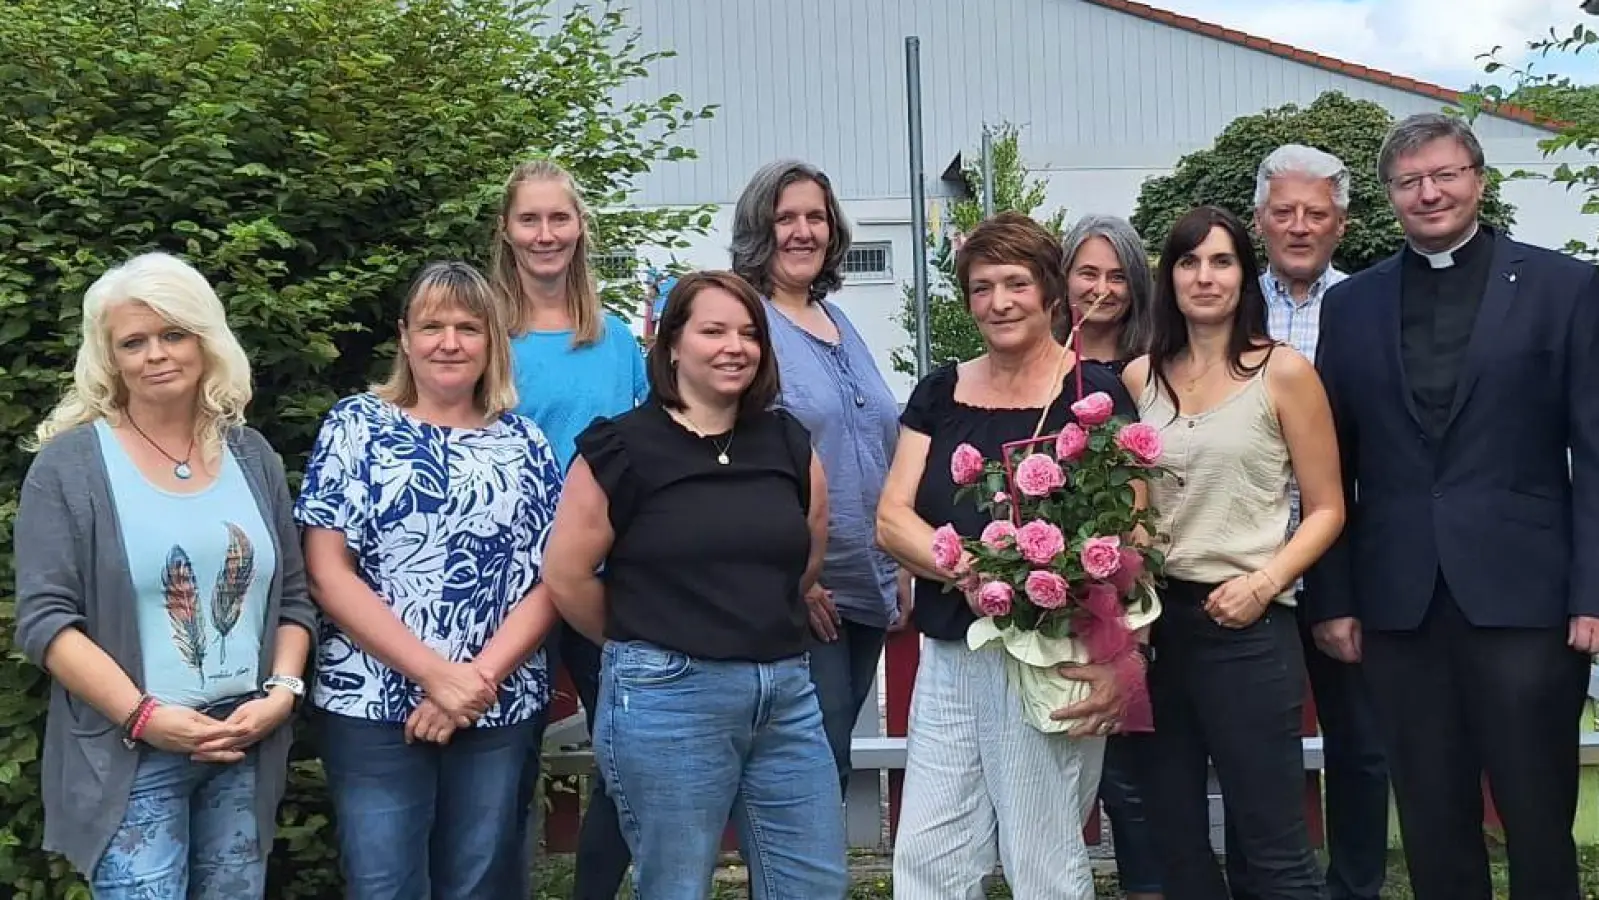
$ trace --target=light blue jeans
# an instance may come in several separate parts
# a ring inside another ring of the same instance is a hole
[[[643,642],[610,642],[604,647],[594,746],[610,793],[616,802],[624,835],[635,858],[635,888],[641,900],[701,900],[708,897],[721,841],[730,817],[737,828],[754,900],[840,900],[847,891],[845,824],[837,770],[825,734],[807,662],[803,656],[772,663],[703,660]]]
[[[259,843],[255,806],[256,758],[253,752],[236,764],[195,763],[186,756],[144,747],[141,753],[130,799],[122,821],[91,877],[93,896],[99,900],[250,900],[264,895],[265,858]]]

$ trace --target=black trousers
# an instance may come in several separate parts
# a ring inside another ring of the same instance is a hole
[[[1326,878],[1330,900],[1379,900],[1386,873],[1388,826],[1389,780],[1382,739],[1368,685],[1360,666],[1339,661],[1316,648],[1302,601],[1296,611],[1304,655],[1323,740],[1326,836],[1329,861]],[[1238,845],[1230,814],[1226,819],[1226,867],[1233,900],[1259,900],[1251,886],[1246,857]]]
[[[571,900],[615,900],[631,862],[631,855],[620,829],[618,813],[597,769],[590,776],[591,788],[587,806],[581,822]],[[565,623],[558,623],[545,642],[546,664],[553,689],[556,673],[564,664],[587,717],[590,737],[596,708],[601,649]],[[522,808],[530,809],[536,789],[541,740],[525,771],[520,787]],[[546,711],[541,731],[548,723]]]
[[[1304,689],[1303,654],[1294,612],[1277,605],[1246,629],[1225,628],[1212,620],[1201,607],[1214,586],[1169,580],[1162,594],[1164,610],[1151,631],[1156,656],[1148,675],[1156,729],[1145,749],[1150,758],[1142,765],[1155,842],[1162,861],[1167,900],[1227,900],[1228,889],[1210,844],[1207,766],[1213,763],[1255,889],[1263,900],[1326,900],[1326,886],[1311,847],[1302,802],[1304,778],[1301,734]]]
[[[1363,660],[1384,733],[1413,893],[1417,900],[1493,900],[1483,829],[1482,779],[1485,772],[1505,831],[1510,868],[1510,900],[1572,900],[1581,896],[1572,830],[1578,794],[1580,718],[1589,674],[1589,659],[1568,648],[1566,628],[1535,629],[1479,628],[1464,618],[1441,574],[1428,613],[1419,630],[1408,632],[1365,632]]]

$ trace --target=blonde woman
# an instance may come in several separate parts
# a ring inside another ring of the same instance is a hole
[[[540,430],[515,413],[507,335],[493,291],[481,274],[461,263],[436,263],[421,271],[404,302],[399,323],[399,350],[387,383],[336,404],[323,422],[294,515],[306,526],[305,545],[312,594],[329,621],[321,635],[311,699],[320,749],[337,817],[341,856],[349,900],[510,897],[521,882],[516,787],[547,699],[549,683],[537,648],[556,617],[540,583],[541,551],[559,491],[559,470]]]
[[[95,898],[186,897],[204,900],[260,897],[291,738],[289,727],[315,623],[280,458],[260,434],[242,424],[251,393],[250,368],[214,291],[201,274],[173,256],[148,253],[107,272],[87,291],[73,387],[37,431],[35,460],[25,481],[15,529],[17,644],[53,678],[42,759],[46,849],[61,853],[90,879]]]
[[[533,420],[548,438],[563,473],[571,463],[578,434],[597,418],[620,415],[644,401],[649,391],[641,349],[625,321],[603,310],[588,259],[591,250],[590,215],[573,176],[552,161],[540,160],[518,165],[507,180],[492,253],[493,280],[509,311],[513,368],[518,394],[517,412]],[[573,900],[614,899],[631,861],[613,804],[599,776],[595,776],[580,835]],[[545,644],[549,673],[564,664],[591,723],[596,707],[600,661],[600,649],[576,630],[558,625]],[[535,746],[522,786],[522,800],[531,803],[540,754]]]

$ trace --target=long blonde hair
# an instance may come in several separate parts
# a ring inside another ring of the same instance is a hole
[[[35,431],[34,439],[24,446],[34,452],[60,434],[76,426],[104,418],[115,423],[124,416],[129,393],[113,358],[108,316],[111,310],[128,303],[143,303],[172,326],[198,336],[205,365],[196,398],[195,441],[205,460],[216,460],[220,455],[226,430],[244,425],[244,412],[253,395],[249,360],[229,326],[224,308],[211,285],[194,267],[167,253],[149,253],[133,258],[103,274],[85,293],[82,312],[81,343],[75,361],[73,385]]]
[[[465,262],[430,262],[413,280],[401,310],[400,324],[402,329],[423,311],[421,306],[455,308],[483,321],[486,330],[488,358],[474,394],[476,405],[487,417],[495,418],[516,407],[517,397],[510,359],[509,340],[502,307],[492,287],[479,271]],[[419,401],[416,380],[407,355],[402,347],[397,349],[389,376],[385,382],[370,388],[378,397],[403,408],[414,406]]]
[[[516,261],[515,249],[511,244],[506,229],[518,189],[525,183],[542,181],[555,182],[561,186],[576,211],[580,225],[580,234],[567,271],[566,284],[567,310],[573,322],[573,345],[581,347],[595,343],[603,335],[604,319],[597,285],[588,262],[592,247],[590,211],[575,180],[568,171],[553,161],[541,159],[518,164],[507,179],[496,225],[491,257],[490,281],[507,306],[507,324],[513,334],[520,334],[531,315],[531,299],[524,289]]]

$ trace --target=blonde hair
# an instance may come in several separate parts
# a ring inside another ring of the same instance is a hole
[[[205,366],[196,397],[195,443],[207,461],[219,458],[226,430],[244,425],[244,412],[253,395],[249,360],[228,324],[224,308],[211,285],[196,269],[174,256],[158,252],[137,256],[103,274],[85,293],[82,313],[81,342],[76,358],[73,385],[36,430],[34,440],[24,445],[33,452],[68,429],[103,418],[116,422],[124,416],[129,394],[114,360],[108,316],[112,310],[129,303],[143,303],[173,327],[198,336]]]
[[[479,409],[488,417],[496,417],[515,408],[517,399],[510,358],[509,338],[502,308],[491,285],[478,270],[463,262],[430,262],[413,280],[401,309],[401,329],[423,310],[420,306],[455,308],[481,320],[486,327],[488,358],[473,395]],[[408,357],[402,345],[395,356],[389,377],[383,384],[372,386],[371,391],[380,398],[403,408],[414,406],[418,401],[417,385]]]
[[[580,232],[566,276],[567,310],[573,322],[573,346],[586,346],[598,341],[604,330],[604,318],[597,285],[590,268],[588,258],[592,248],[590,211],[575,180],[568,171],[553,161],[542,159],[518,164],[507,179],[496,224],[491,257],[490,278],[495,289],[507,305],[508,326],[512,333],[520,334],[531,315],[531,299],[524,290],[515,256],[507,231],[507,223],[520,185],[532,182],[555,182],[564,190],[579,218]]]

